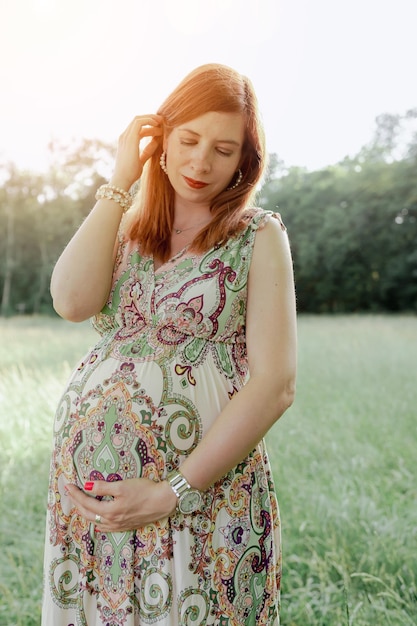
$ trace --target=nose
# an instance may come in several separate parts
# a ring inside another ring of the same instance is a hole
[[[208,173],[211,168],[211,161],[209,151],[204,146],[196,146],[192,156],[191,166],[193,170],[197,173]]]

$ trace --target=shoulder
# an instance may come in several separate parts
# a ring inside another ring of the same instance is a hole
[[[281,217],[279,213],[259,208],[246,209],[245,213],[244,218],[247,222],[250,228],[255,231],[262,230],[270,223],[275,224],[274,228],[278,227],[282,232],[286,232],[286,228]]]
[[[264,257],[273,254],[278,254],[288,247],[288,243],[287,230],[279,213],[272,212],[261,209],[256,209],[252,217],[250,223],[250,227],[255,231],[254,254]]]
[[[266,272],[292,272],[292,260],[289,242],[286,228],[279,213],[275,213],[271,211],[260,210],[253,218],[252,222],[255,229],[255,237],[253,255],[250,270],[250,274],[259,276]]]

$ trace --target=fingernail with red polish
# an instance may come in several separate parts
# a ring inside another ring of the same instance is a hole
[[[92,491],[92,490],[94,486],[94,482],[87,481],[84,485],[84,489],[87,491]]]

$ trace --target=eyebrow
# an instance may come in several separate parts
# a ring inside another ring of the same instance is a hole
[[[216,141],[218,141],[218,143],[224,143],[234,145],[240,147],[241,143],[237,141],[229,139],[221,139]],[[202,136],[198,133],[190,129],[182,127],[181,127],[177,129],[179,130],[177,131],[184,131],[192,134],[198,137]]]

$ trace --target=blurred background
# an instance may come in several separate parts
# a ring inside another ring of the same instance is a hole
[[[0,104],[0,314],[51,312],[49,277],[56,258],[93,203],[95,188],[110,175],[118,136],[136,114],[153,112],[188,71],[205,62],[221,62],[232,66],[250,77],[257,91],[271,157],[269,174],[259,195],[258,204],[282,213],[292,240],[300,312],[415,310],[417,306],[417,191],[415,178],[417,150],[417,89],[415,79],[417,4],[412,0],[260,0],[256,3],[249,0],[163,0],[157,4],[148,0],[59,0],[0,0],[1,99]]]

